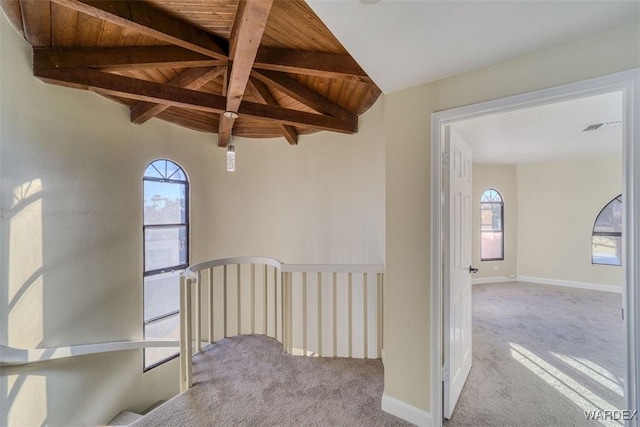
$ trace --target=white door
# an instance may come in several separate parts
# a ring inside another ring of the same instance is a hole
[[[447,125],[443,133],[445,150],[443,158],[443,208],[443,231],[448,238],[444,238],[444,281],[443,285],[444,317],[444,356],[443,377],[444,385],[443,414],[446,419],[450,418],[471,369],[472,357],[472,348],[471,235],[471,187],[472,183],[471,172],[472,163],[471,148]]]

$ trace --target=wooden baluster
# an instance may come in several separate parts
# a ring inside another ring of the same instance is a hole
[[[364,359],[368,358],[368,277],[367,273],[363,273],[363,316],[364,324],[363,322],[364,346]]]
[[[352,296],[352,273],[348,273],[348,298],[347,302],[348,320],[348,357],[352,357],[353,344],[352,335],[353,329],[352,306],[353,297]]]
[[[307,341],[307,273],[303,271],[303,275],[302,277],[303,281],[302,288],[302,323],[303,345],[303,356],[307,356],[307,346],[308,348]]]
[[[241,321],[241,317],[242,309],[241,305],[242,299],[241,294],[242,296],[241,281],[241,264],[236,264],[237,282],[237,287],[236,285],[237,291],[237,335],[242,335]]]
[[[213,343],[215,341],[214,332],[214,297],[213,293],[214,291],[214,287],[213,283],[214,281],[213,268],[209,268],[208,271],[209,272],[208,279],[209,277],[208,286],[208,324],[209,336],[208,340],[209,344]]]
[[[263,327],[264,329],[264,335],[268,335],[268,327],[267,329],[268,317],[267,313],[268,307],[267,289],[268,275],[268,265],[264,263],[264,278],[263,287],[264,309],[264,313],[263,311],[264,319]]]
[[[227,297],[228,289],[227,291],[228,279],[228,269],[226,264],[223,267],[223,328],[224,338],[228,338],[227,319]]]
[[[318,308],[317,312],[318,318],[318,356],[322,357],[322,273],[318,271],[317,276],[317,302]]]
[[[333,273],[333,293],[332,291],[333,299],[333,338],[332,336],[333,342],[333,357],[337,357],[337,273]]]
[[[195,284],[194,283],[195,303],[195,351],[198,352],[201,350],[201,291],[200,293],[201,285],[201,273],[200,270],[197,274],[197,278]]]
[[[255,334],[255,264],[252,263],[251,266],[251,334]]]

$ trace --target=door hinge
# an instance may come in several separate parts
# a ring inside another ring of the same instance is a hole
[[[449,152],[445,152],[447,151],[443,152],[442,153],[442,164],[444,165],[448,165],[449,163]]]
[[[449,371],[448,368],[443,367],[442,370],[442,381],[444,382],[448,382],[449,378],[449,374],[448,376]]]

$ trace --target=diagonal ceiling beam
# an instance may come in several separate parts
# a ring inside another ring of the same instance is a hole
[[[320,113],[325,113],[349,121],[358,118],[355,114],[343,108],[337,104],[314,91],[298,81],[282,73],[263,70],[258,71],[254,70],[252,76],[269,86],[274,87],[300,102]]]
[[[342,79],[353,79],[370,83],[371,79],[368,76],[351,56],[327,53],[312,52],[268,47],[261,47],[258,52],[254,62],[254,68],[268,70],[298,74],[311,75],[320,77]]]
[[[225,43],[216,37],[166,13],[151,6],[146,2],[138,1],[104,0],[50,0],[56,3],[79,12],[95,17],[158,39],[214,58],[227,60],[227,49]]]
[[[237,112],[243,97],[252,68],[262,37],[273,0],[240,0],[237,10],[229,41],[229,58],[232,62],[228,83],[226,89],[227,111]],[[219,145],[225,147],[229,142],[234,119],[223,115],[220,120],[219,129]]]
[[[191,68],[182,73],[168,83],[169,86],[195,90],[203,86],[220,75],[225,71],[226,67],[218,67],[214,68]],[[138,124],[141,124],[169,108],[169,105],[141,101],[131,107],[131,121]]]
[[[249,82],[249,87],[257,98],[264,103],[268,105],[279,106],[277,101],[269,91],[269,89],[260,81],[252,77]],[[286,124],[278,123],[278,125],[283,135],[290,145],[297,145],[298,141],[298,133],[294,127]]]
[[[25,37],[32,46],[50,46],[52,41],[51,28],[52,20],[50,3],[36,0],[20,0],[19,2]]]
[[[221,60],[173,45],[161,46],[128,46],[106,47],[34,47],[34,68],[98,68],[112,70],[121,70],[147,68],[173,68],[215,66],[226,64],[227,60]],[[253,68],[330,78],[351,79],[367,82],[371,82],[369,78],[350,56],[264,47],[260,47],[253,64]]]
[[[218,145],[221,147],[227,146],[230,142],[231,138],[231,133],[235,120],[232,115],[228,116],[223,114],[219,116],[218,127]],[[228,90],[230,77],[231,67],[227,67],[223,77],[222,91],[221,95],[227,99]]]
[[[226,98],[222,96],[121,76],[91,69],[67,69],[63,70],[49,69],[35,69],[33,75],[43,81],[68,87],[91,90],[113,96],[149,102],[168,104],[168,105],[221,114],[226,108]],[[304,126],[344,133],[356,133],[358,128],[357,117],[353,121],[348,121],[334,117],[245,101],[239,106],[238,113],[254,119],[269,120],[296,126]]]
[[[176,46],[169,45],[165,46],[143,46],[103,47],[33,47],[33,68],[97,68],[113,70],[121,70],[145,68],[161,68],[210,67],[220,65],[226,65],[227,61],[214,58]]]

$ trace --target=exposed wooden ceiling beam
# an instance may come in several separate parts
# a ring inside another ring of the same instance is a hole
[[[227,108],[232,111],[236,110],[241,102],[262,37],[273,0],[240,0],[229,42],[229,58],[232,62],[227,93]]]
[[[268,105],[279,106],[277,101],[269,91],[265,84],[252,77],[249,82],[249,86],[255,96],[264,103]],[[286,124],[278,123],[278,125],[283,135],[290,145],[297,145],[298,141],[298,133],[294,127]]]
[[[44,81],[51,83],[69,87],[92,90],[109,95],[148,102],[161,103],[174,106],[222,114],[226,108],[226,98],[222,96],[121,76],[91,69],[67,69],[63,70],[49,69],[35,69],[34,75]],[[238,113],[251,118],[274,121],[296,126],[305,126],[344,133],[356,133],[358,128],[357,117],[352,120],[345,120],[330,116],[311,113],[245,101],[239,106]]]
[[[19,0],[0,0],[0,7],[4,12],[11,23],[18,32],[24,37],[25,37],[23,21],[21,9]]]
[[[138,1],[103,0],[50,0],[56,3],[77,11],[112,23],[170,43],[214,58],[227,60],[227,50],[226,43],[212,35],[149,5],[147,2]]]
[[[344,79],[354,79],[365,82],[371,82],[371,80],[367,75],[351,56],[326,53],[299,51],[287,49],[265,47],[261,47],[258,52],[254,62],[254,68],[297,74],[311,75],[320,77]]]
[[[176,46],[138,46],[128,47],[82,47],[78,48],[58,47],[37,47],[33,49],[33,68],[96,68],[112,70],[122,70],[144,68],[160,68],[209,67],[227,64],[226,60],[214,59],[208,56]]]
[[[237,112],[243,97],[246,87],[267,21],[273,0],[240,0],[237,9],[229,41],[229,58],[231,62],[231,69],[228,80],[226,97],[227,101],[227,111]],[[226,146],[229,142],[234,120],[232,117],[222,116],[219,125],[219,146]]]
[[[161,46],[85,47],[34,47],[34,68],[98,68],[112,70],[121,70],[147,68],[173,68],[214,66],[226,64],[227,60],[221,60],[173,45]],[[369,78],[350,56],[274,48],[260,47],[252,67],[259,69],[276,71],[330,78],[355,79],[359,81],[370,82]]]
[[[40,0],[20,0],[20,9],[21,11],[25,37],[32,46],[50,46],[52,37],[51,34],[51,8],[49,2],[45,2]]]
[[[220,147],[224,147],[228,145],[231,141],[231,132],[236,119],[231,116],[225,116],[224,114],[220,114],[218,122],[218,144]],[[226,67],[226,71],[223,76],[223,79],[221,95],[227,99],[228,90],[230,77],[231,67]]]
[[[169,82],[168,85],[176,87],[195,90],[203,86],[220,75],[225,71],[226,67],[217,67],[215,68],[192,68],[185,71]],[[141,101],[131,107],[131,121],[140,125],[170,107],[167,105]]]
[[[253,70],[252,76],[266,84],[274,87],[318,112],[329,114],[347,121],[357,120],[357,116],[349,111],[314,91],[298,81],[282,73],[264,70],[257,71]]]

